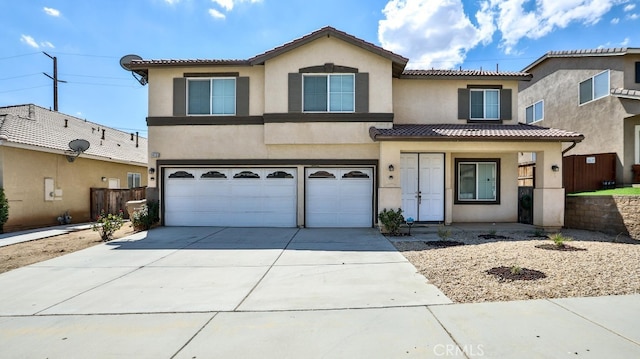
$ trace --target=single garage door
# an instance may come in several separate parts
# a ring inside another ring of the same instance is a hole
[[[223,168],[201,169],[169,168],[164,171],[164,195],[165,225],[170,226],[223,226],[246,227],[296,227],[296,169],[286,168]]]
[[[373,189],[373,168],[307,168],[305,172],[306,194],[306,227],[372,227]]]

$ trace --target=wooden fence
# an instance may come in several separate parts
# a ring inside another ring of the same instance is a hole
[[[566,193],[571,193],[600,190],[607,186],[615,186],[616,174],[616,167],[617,155],[614,153],[602,153],[604,154],[578,155],[567,156],[563,158],[563,183]]]
[[[525,164],[520,164],[518,168],[518,186],[521,187],[525,186],[526,187],[535,187],[535,163],[527,163]]]
[[[91,217],[94,221],[103,210],[106,213],[116,214],[120,211],[123,211],[124,218],[128,218],[128,214],[126,210],[126,204],[128,201],[145,199],[146,187],[136,187],[138,188],[126,189],[90,188],[90,195]]]

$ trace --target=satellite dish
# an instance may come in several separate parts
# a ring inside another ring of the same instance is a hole
[[[138,73],[128,68],[129,65],[132,61],[137,60],[141,60],[143,59],[139,56],[134,54],[124,55],[120,60],[120,63],[121,67],[127,71],[130,71],[133,77],[143,86],[147,84],[147,80],[145,76]]]
[[[75,155],[76,156],[73,156],[67,155],[67,160],[70,162],[74,162],[77,157],[82,153],[86,151],[90,146],[90,144],[87,140],[81,139],[77,139],[70,141],[68,146],[72,150]]]

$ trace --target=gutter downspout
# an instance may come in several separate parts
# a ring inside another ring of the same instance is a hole
[[[564,154],[574,148],[580,141],[578,141],[574,140],[572,144],[572,145],[569,146],[569,147],[562,151],[562,155],[564,156]]]

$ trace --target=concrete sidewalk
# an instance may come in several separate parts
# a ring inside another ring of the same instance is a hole
[[[640,318],[640,295],[470,304],[454,304],[425,278],[375,229],[180,228],[164,226],[0,275],[0,358],[46,358],[301,358],[421,358],[462,357],[513,358],[603,357],[640,358],[640,331],[635,328]]]
[[[62,225],[14,232],[4,233],[0,234],[0,247],[6,246],[19,243],[42,239],[69,233],[75,231],[91,229],[91,223],[83,223],[85,224]]]

